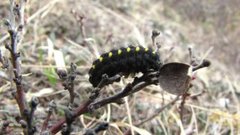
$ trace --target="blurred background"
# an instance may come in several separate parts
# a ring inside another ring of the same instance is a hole
[[[156,40],[161,46],[161,59],[167,62],[176,62],[189,63],[189,57],[188,48],[192,47],[195,55],[198,59],[205,58],[209,59],[212,63],[210,67],[199,71],[194,75],[196,79],[192,82],[193,86],[190,92],[192,95],[200,93],[196,98],[191,98],[186,101],[186,111],[184,117],[187,121],[179,122],[179,116],[178,109],[180,101],[162,112],[152,120],[147,122],[140,126],[134,128],[135,132],[141,134],[177,134],[180,127],[194,134],[240,134],[240,114],[239,110],[240,86],[240,37],[240,13],[239,9],[240,5],[240,0],[204,0],[200,1],[194,0],[183,1],[175,0],[153,0],[149,1],[133,0],[51,0],[32,0],[27,2],[25,13],[26,26],[19,50],[21,54],[22,70],[24,78],[24,84],[29,99],[33,96],[37,96],[40,100],[40,104],[36,113],[37,117],[42,119],[35,120],[41,123],[46,115],[46,109],[49,102],[54,99],[59,107],[52,122],[53,123],[57,120],[58,116],[63,116],[63,108],[67,105],[69,97],[67,91],[63,90],[55,70],[58,67],[68,69],[71,62],[76,63],[81,74],[77,80],[75,90],[77,97],[75,101],[76,106],[88,98],[91,89],[91,85],[88,81],[88,71],[93,61],[101,54],[110,50],[131,45],[140,45],[146,47],[152,46],[151,35],[153,30],[159,30],[160,34]],[[97,110],[92,114],[87,114],[80,117],[74,124],[74,133],[81,133],[84,128],[89,128],[99,121],[106,121],[110,122],[110,127],[104,134],[114,135],[115,134],[123,134],[133,123],[140,121],[154,113],[155,110],[173,99],[174,95],[169,94],[165,92],[158,86],[149,86],[143,90],[126,98],[127,104],[120,105],[112,104]],[[11,95],[12,84],[8,81],[0,80],[0,114],[1,118],[12,118],[17,112],[15,102]],[[0,49],[5,56],[9,55],[3,45],[9,42],[7,29],[4,25],[4,20],[9,18],[9,0],[2,0],[0,4]],[[117,92],[116,90],[126,85],[130,78],[106,87],[101,94],[102,98],[111,95]],[[0,68],[2,74],[8,72]],[[131,122],[128,121],[131,116]]]

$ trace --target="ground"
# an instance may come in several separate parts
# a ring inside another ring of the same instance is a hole
[[[188,47],[192,47],[197,59],[205,58],[211,60],[211,66],[200,70],[194,74],[193,86],[190,90],[190,95],[199,95],[195,97],[189,97],[185,104],[184,121],[180,121],[179,111],[180,101],[167,108],[153,119],[141,125],[132,127],[135,133],[146,134],[175,134],[179,133],[208,134],[240,134],[240,117],[239,110],[240,78],[239,74],[240,68],[240,26],[240,2],[236,0],[222,0],[198,1],[192,0],[188,1],[168,0],[164,1],[158,0],[147,1],[133,0],[125,0],[121,1],[115,0],[71,0],[67,1],[61,0],[42,1],[32,0],[27,2],[25,13],[26,24],[23,39],[18,47],[21,54],[21,62],[24,88],[28,101],[34,96],[39,98],[40,103],[35,114],[36,124],[40,127],[47,114],[48,103],[54,99],[58,107],[51,120],[49,126],[53,125],[60,118],[64,116],[64,111],[69,101],[69,94],[63,87],[55,71],[56,68],[69,69],[70,63],[75,63],[80,74],[77,78],[75,85],[75,108],[88,98],[92,87],[88,80],[88,72],[93,62],[101,54],[111,50],[130,45],[140,45],[146,47],[152,46],[151,34],[153,29],[161,32],[156,40],[161,46],[160,50],[161,58],[165,63],[172,62],[189,63]],[[125,103],[121,105],[115,104],[108,105],[88,114],[80,116],[73,124],[73,134],[80,134],[87,128],[93,127],[100,121],[106,121],[110,123],[110,128],[101,134],[111,135],[122,134],[136,123],[146,118],[152,114],[159,108],[174,99],[175,96],[163,91],[161,87],[152,85],[124,99]],[[12,96],[15,86],[12,82],[0,78],[0,119],[12,121],[11,127],[13,130],[12,134],[20,134],[21,127],[14,119],[19,113],[16,102]],[[4,45],[9,42],[7,30],[3,21],[9,17],[9,0],[3,0],[0,4],[0,48],[3,55],[10,56]],[[128,83],[131,78],[105,87],[100,96],[105,97],[114,94]],[[4,69],[0,69],[1,77],[5,75],[10,78],[9,71]],[[80,21],[78,16],[84,17]]]

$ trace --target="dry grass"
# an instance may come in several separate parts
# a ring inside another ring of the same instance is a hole
[[[151,86],[124,99],[126,103],[122,105],[112,104],[97,110],[90,114],[82,115],[74,123],[74,134],[81,134],[83,129],[93,127],[98,121],[106,121],[110,123],[110,128],[102,134],[119,135],[123,134],[125,130],[131,127],[133,132],[145,135],[150,134],[175,134],[180,133],[209,134],[240,134],[240,107],[239,103],[240,85],[239,67],[240,63],[239,47],[240,43],[239,37],[240,33],[240,15],[239,9],[240,3],[238,0],[229,1],[225,0],[220,2],[216,0],[199,2],[191,1],[179,2],[175,0],[160,1],[154,0],[152,1],[124,0],[120,2],[116,0],[102,0],[88,1],[84,0],[74,1],[54,0],[50,1],[44,0],[40,1],[32,0],[28,2],[26,9],[27,23],[24,38],[19,49],[21,53],[22,66],[24,88],[28,91],[27,98],[30,100],[32,96],[38,97],[40,101],[36,114],[36,122],[41,128],[41,124],[46,116],[46,111],[48,104],[51,100],[55,100],[59,108],[54,115],[50,124],[54,124],[59,116],[63,116],[63,110],[68,103],[69,99],[68,93],[64,90],[59,81],[54,69],[60,66],[55,63],[60,63],[62,68],[68,68],[71,62],[76,63],[82,75],[78,77],[75,88],[76,96],[75,102],[77,106],[88,97],[91,85],[88,81],[88,70],[91,66],[92,62],[102,53],[110,50],[131,44],[135,45],[139,44],[143,46],[151,46],[151,30],[158,29],[162,32],[156,41],[162,44],[161,53],[161,57],[168,62],[175,61],[189,63],[187,47],[192,46],[196,54],[202,57],[210,51],[207,57],[211,60],[212,64],[210,68],[203,69],[197,73],[191,91],[193,95],[203,91],[205,92],[196,98],[191,98],[186,101],[186,108],[183,122],[180,121],[179,110],[180,101],[166,109],[160,114],[152,120],[147,122],[140,126],[136,127],[133,124],[144,119],[153,114],[155,110],[170,101],[173,100],[174,96],[162,91],[160,87],[156,86]],[[18,134],[21,129],[14,119],[19,112],[15,101],[11,94],[13,86],[10,82],[0,79],[0,118],[12,121],[11,127],[13,127],[14,132]],[[3,18],[8,17],[8,0],[3,0],[0,5],[1,24],[0,27],[0,48],[4,55],[8,55],[3,45],[7,40],[7,32],[3,24]],[[123,87],[129,80],[125,81],[106,87],[100,96],[104,97],[116,93],[116,89]],[[74,10],[80,15],[84,16],[82,28],[70,10]],[[5,70],[0,69],[0,74],[4,74]],[[59,57],[59,53],[63,55],[63,58]],[[173,51],[169,51],[172,47]]]

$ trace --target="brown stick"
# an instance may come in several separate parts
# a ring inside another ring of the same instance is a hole
[[[18,51],[18,46],[19,42],[21,39],[20,37],[22,33],[24,25],[24,16],[25,0],[20,0],[17,4],[14,0],[10,0],[10,19],[5,22],[5,24],[8,28],[8,32],[10,37],[10,45],[6,45],[5,47],[9,50],[11,56],[10,57],[13,70],[14,77],[13,80],[16,86],[16,92],[13,93],[14,96],[18,105],[21,116],[24,121],[24,122],[21,123],[23,128],[23,131],[25,135],[33,135],[35,131],[36,131],[34,126],[32,125],[32,121],[35,109],[36,109],[37,103],[34,102],[34,106],[30,108],[27,104],[27,100],[26,99],[24,89],[23,91],[22,80],[20,59],[20,54]]]
[[[85,113],[89,112],[94,109],[97,109],[110,103],[112,103],[118,101],[124,97],[128,95],[138,91],[147,86],[153,84],[155,84],[157,80],[156,78],[151,78],[154,76],[151,74],[148,75],[150,76],[146,75],[142,76],[141,78],[135,79],[134,80],[131,84],[129,84],[119,93],[110,97],[108,97],[99,101],[93,102],[96,100],[92,98],[91,98],[76,109],[73,114],[73,119]],[[51,127],[49,131],[53,134],[55,134],[60,131],[62,126],[66,121],[66,119],[64,118],[60,120],[52,127]],[[108,81],[105,82],[108,84]],[[104,80],[103,78],[102,82]],[[101,86],[100,84],[99,86]]]
[[[88,107],[92,101],[93,100],[89,100],[87,101],[80,106],[74,111],[73,116],[74,119],[82,114],[87,113],[88,111]],[[53,134],[55,134],[60,131],[62,126],[66,121],[66,120],[67,119],[63,118],[61,119],[52,127],[51,127],[49,131]]]
[[[21,73],[20,68],[19,55],[17,51],[17,31],[11,30],[9,31],[11,42],[11,48],[8,48],[8,49],[11,53],[11,60],[14,72],[14,77],[15,75],[14,81],[16,85],[17,92],[15,96],[17,102],[22,116],[24,116],[24,109],[25,111],[27,107],[26,104],[25,94],[22,88],[21,75],[20,75]]]

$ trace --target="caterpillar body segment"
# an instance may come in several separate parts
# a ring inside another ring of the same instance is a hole
[[[89,80],[91,84],[95,87],[98,85],[102,78],[102,74],[106,74],[110,77],[112,77],[120,73],[127,74],[136,73],[140,72],[145,73],[151,70],[158,71],[160,67],[162,64],[160,60],[160,56],[156,53],[150,48],[146,48],[139,46],[136,47],[130,46],[126,48],[121,48],[117,50],[112,50],[109,52],[102,54],[98,59],[94,61],[91,68],[89,72]]]

